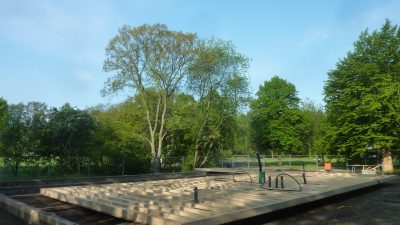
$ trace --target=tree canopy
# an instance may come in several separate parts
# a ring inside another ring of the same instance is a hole
[[[308,127],[303,115],[299,108],[300,99],[298,98],[295,86],[287,81],[282,79],[277,76],[273,76],[270,81],[267,81],[261,86],[256,94],[257,98],[252,101],[250,106],[251,124],[253,132],[253,142],[260,148],[259,150],[266,152],[267,150],[275,152],[279,154],[286,153],[291,154],[300,152],[303,144],[301,133]]]
[[[230,123],[234,123],[234,118],[242,107],[248,102],[249,96],[249,84],[246,75],[248,67],[248,58],[237,52],[232,43],[215,39],[213,39],[205,43],[196,60],[190,68],[190,73],[188,79],[188,90],[198,98],[198,103],[195,109],[194,124],[196,136],[195,140],[193,167],[204,165],[210,155],[215,154],[216,150],[224,147],[233,147],[228,143],[234,143],[231,130],[232,126],[226,126]],[[224,143],[223,140],[227,140],[230,135],[231,141]]]
[[[361,33],[358,40],[354,44],[354,50],[348,53],[346,57],[337,62],[336,68],[328,73],[328,79],[325,85],[324,89],[328,120],[332,129],[331,147],[342,153],[354,158],[379,152],[390,158],[391,149],[399,147],[400,119],[400,29],[396,26],[387,21],[380,29],[371,33],[367,30]],[[393,170],[390,166],[384,170]]]

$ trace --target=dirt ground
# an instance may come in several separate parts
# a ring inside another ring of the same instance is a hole
[[[232,224],[252,224],[275,225],[341,225],[396,225],[400,224],[400,177],[397,180],[381,186],[377,188],[371,188],[343,195],[328,199],[295,207],[281,211],[272,215],[263,216],[248,220],[238,221]],[[0,209],[0,225],[22,225],[27,224],[10,215],[2,209]]]

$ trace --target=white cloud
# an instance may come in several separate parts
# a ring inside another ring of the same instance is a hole
[[[299,47],[304,48],[314,43],[325,40],[329,35],[329,30],[325,28],[315,29],[317,28],[308,28],[305,32],[302,39],[298,44]]]

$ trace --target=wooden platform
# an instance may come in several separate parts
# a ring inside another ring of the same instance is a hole
[[[281,209],[320,199],[389,181],[398,177],[396,176],[362,176],[343,173],[307,173],[307,184],[303,184],[300,172],[288,173],[301,183],[301,192],[299,185],[289,176],[284,175],[284,188],[281,188],[279,178],[279,187],[275,189],[275,177],[279,172],[271,172],[266,175],[272,177],[272,190],[266,189],[268,185],[261,186],[257,184],[257,173],[251,173],[252,184],[248,174],[237,174],[234,181],[231,175],[221,176],[173,179],[166,180],[94,185],[51,188],[41,188],[41,194],[62,201],[79,205],[120,218],[145,224],[208,224],[221,224],[251,217],[275,211]],[[198,187],[198,202],[194,202],[194,187]]]

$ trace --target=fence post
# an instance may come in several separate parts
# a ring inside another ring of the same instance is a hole
[[[122,175],[125,175],[125,158],[123,158],[122,165]]]
[[[289,154],[289,166],[291,167],[292,166],[291,161],[291,154]]]
[[[181,172],[184,172],[184,156],[181,156]]]
[[[90,178],[91,174],[90,168],[91,162],[90,157],[88,160],[88,175]]]

